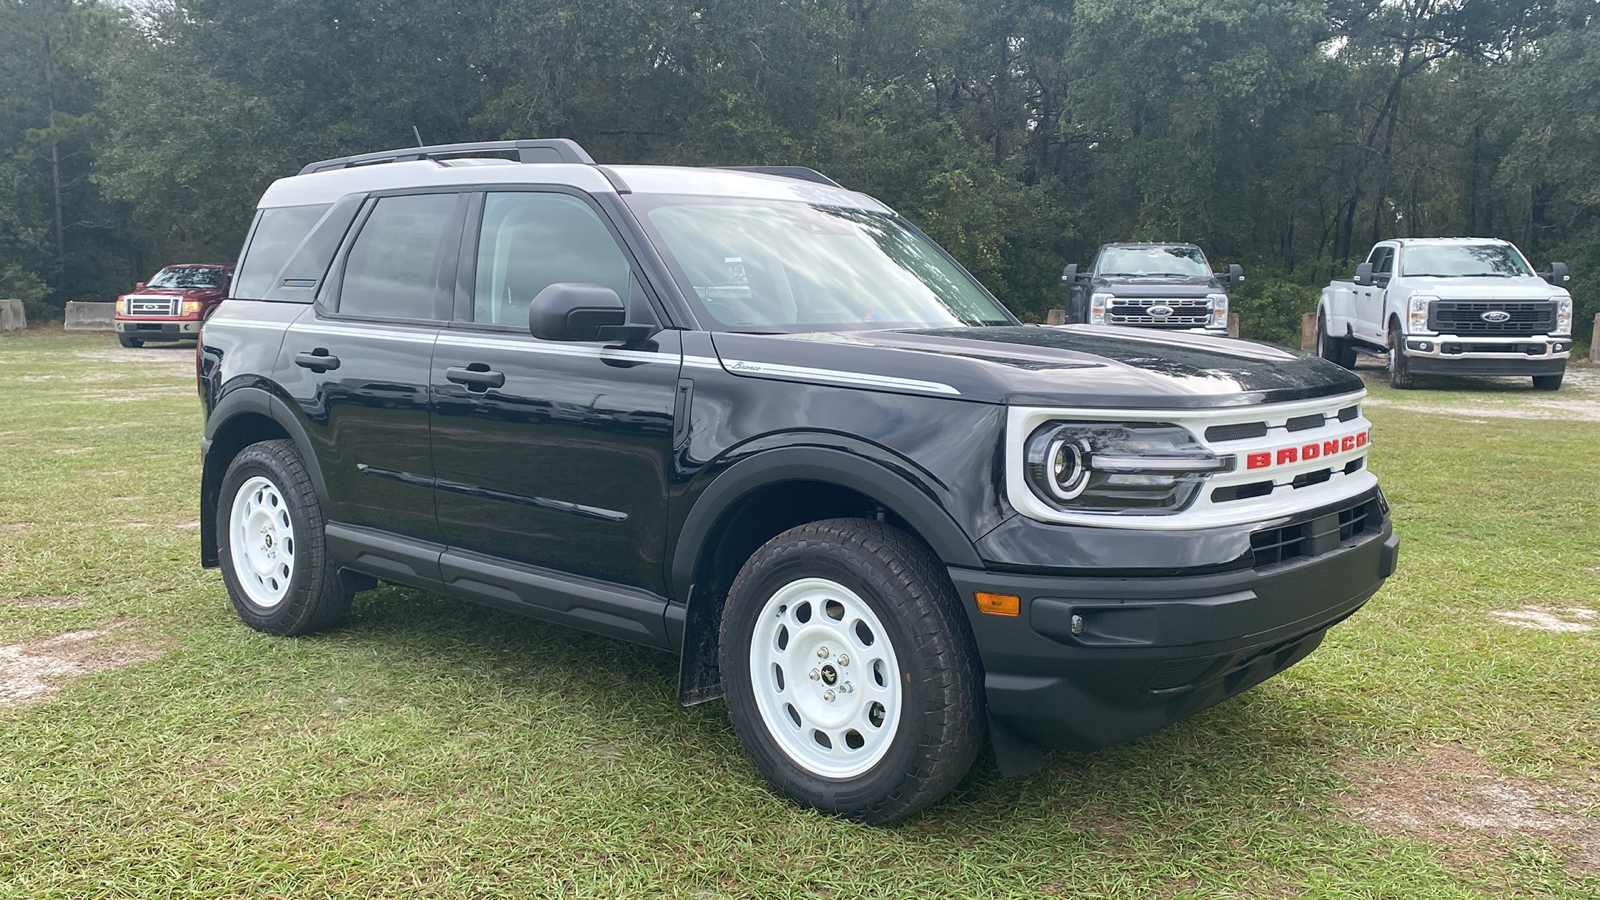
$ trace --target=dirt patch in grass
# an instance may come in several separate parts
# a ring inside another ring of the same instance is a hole
[[[30,643],[0,646],[0,706],[10,706],[44,699],[59,689],[62,680],[97,672],[117,669],[154,658],[157,654],[126,640],[117,640],[110,628],[74,631]]]
[[[187,348],[179,347],[132,349],[113,349],[77,352],[76,356],[81,359],[121,363],[157,363],[170,364],[185,354],[192,356],[195,352],[191,346]]]
[[[1570,633],[1594,631],[1600,624],[1600,611],[1577,607],[1526,606],[1516,609],[1494,611],[1492,615],[1502,624],[1556,633]]]
[[[1371,765],[1354,775],[1355,789],[1338,803],[1348,813],[1377,830],[1416,837],[1447,848],[1449,858],[1467,868],[1494,864],[1493,856],[1503,855],[1508,847],[1529,840],[1545,841],[1563,852],[1569,869],[1589,873],[1600,872],[1600,823],[1584,814],[1600,801],[1600,784],[1582,783],[1561,787],[1498,773],[1474,752],[1459,746],[1443,746],[1408,760]]]

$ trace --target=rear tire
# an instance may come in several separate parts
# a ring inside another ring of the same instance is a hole
[[[1317,355],[1346,369],[1354,369],[1356,360],[1356,349],[1350,341],[1332,336],[1328,333],[1325,316],[1319,311],[1316,325]]]
[[[118,334],[118,343],[125,348],[134,349],[141,348],[144,342],[142,340],[123,334]]]
[[[729,591],[721,625],[720,660],[730,718],[753,764],[773,789],[801,805],[862,822],[884,825],[920,810],[943,798],[968,772],[982,747],[984,727],[980,669],[967,620],[946,574],[926,548],[901,531],[866,519],[831,519],[796,527],[773,538],[746,561]]]
[[[1411,389],[1415,383],[1409,367],[1408,360],[1402,349],[1402,340],[1397,327],[1391,325],[1388,338],[1388,379],[1391,387],[1402,390]]]
[[[1532,376],[1533,385],[1536,390],[1545,391],[1555,391],[1559,389],[1563,381],[1564,372],[1552,375],[1540,376]]]
[[[351,604],[351,594],[345,590],[326,554],[323,514],[307,471],[294,445],[286,439],[250,444],[232,460],[223,479],[216,516],[220,566],[231,601],[243,622],[260,631],[283,636],[303,635],[328,628],[344,618]]]

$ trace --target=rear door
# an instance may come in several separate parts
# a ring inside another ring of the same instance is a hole
[[[428,378],[435,340],[450,312],[468,194],[451,192],[382,195],[366,200],[316,301],[288,328],[277,376],[298,407],[328,488],[330,521],[436,542],[439,536],[433,501],[429,427]],[[414,574],[436,580],[436,565]],[[403,581],[408,572],[394,572]]]
[[[586,195],[554,189],[487,192],[469,214],[468,247],[477,232],[476,249],[463,252],[464,277],[455,320],[440,335],[432,366],[433,458],[437,479],[436,505],[443,538],[453,549],[662,594],[667,489],[681,348],[676,331],[661,331],[651,342],[623,347],[602,343],[541,341],[529,334],[527,309],[531,300],[550,283],[576,282],[609,286],[630,304],[630,322],[660,322],[660,313],[645,289],[637,265],[603,211]],[[657,637],[631,634],[626,627],[613,633],[649,642]]]

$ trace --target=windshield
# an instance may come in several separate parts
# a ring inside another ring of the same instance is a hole
[[[156,274],[145,286],[152,288],[221,288],[225,270],[212,267],[185,267],[175,266],[165,268]]]
[[[789,201],[638,195],[630,198],[703,321],[712,330],[763,332],[835,331],[879,328],[1008,325],[1013,322],[997,302],[925,238],[886,215]]]
[[[1095,273],[1100,276],[1146,277],[1158,276],[1175,277],[1211,277],[1212,273],[1203,252],[1196,246],[1156,246],[1152,247],[1109,247],[1102,251]]]
[[[1532,269],[1515,247],[1507,244],[1485,244],[1479,245],[1405,246],[1402,252],[1402,276],[1464,277],[1481,276],[1509,277],[1534,275]]]

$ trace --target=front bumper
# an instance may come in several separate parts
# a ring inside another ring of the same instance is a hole
[[[1531,337],[1483,337],[1443,335],[1409,335],[1405,340],[1405,352],[1410,371],[1419,374],[1492,375],[1530,376],[1559,374],[1564,371],[1573,343],[1570,337],[1535,336]]]
[[[198,318],[186,319],[136,319],[117,317],[114,321],[114,328],[118,333],[149,340],[174,340],[197,337],[201,328],[201,322]]]
[[[1386,517],[1379,527],[1364,532],[1323,553],[1273,565],[1214,574],[1167,577],[1112,578],[1017,575],[951,567],[949,573],[969,612],[984,669],[988,708],[994,720],[1020,738],[1044,748],[1090,750],[1113,745],[1159,729],[1242,692],[1293,665],[1317,647],[1327,629],[1359,609],[1395,570],[1399,541]],[[978,614],[973,592],[1008,594],[1021,597],[1019,617]]]

